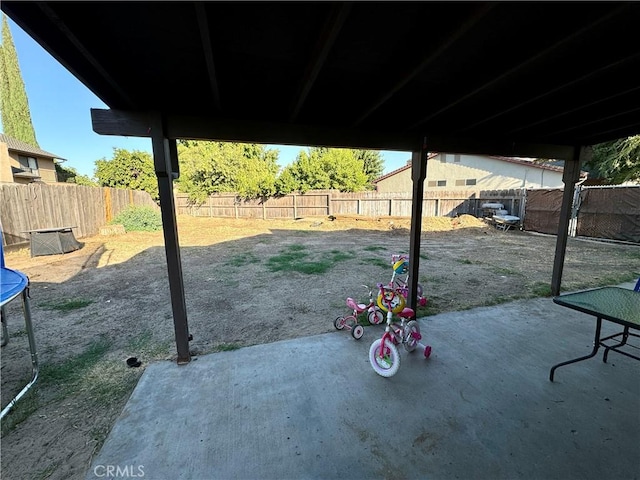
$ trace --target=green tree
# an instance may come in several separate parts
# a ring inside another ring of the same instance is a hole
[[[97,182],[85,175],[79,174],[75,168],[71,167],[64,167],[58,163],[55,163],[55,166],[58,182],[69,183],[74,183],[79,185],[88,186],[98,186]]]
[[[267,149],[262,145],[227,142],[193,141],[180,141],[178,145],[178,156],[180,160],[181,173],[178,183],[180,191],[187,193],[192,201],[201,202],[213,193],[228,192],[236,192],[240,196],[246,198],[255,198],[273,195],[276,191],[275,183],[278,170],[277,159],[278,151]]]
[[[154,168],[153,160],[150,154],[146,152],[136,150],[130,151],[123,149],[114,148],[114,154],[112,160],[102,159],[96,161],[95,177],[96,177],[100,186],[147,191],[154,200],[158,201],[159,197],[157,179]]]
[[[374,187],[372,182],[381,176],[384,170],[384,160],[380,152],[375,150],[354,150],[354,154],[356,158],[363,161],[363,166],[364,172],[367,176],[370,185],[369,189]]]
[[[279,178],[278,185],[281,189],[285,184],[287,189],[279,190],[279,193],[288,193],[294,190],[302,192],[319,189],[333,189],[351,192],[365,190],[369,182],[367,175],[364,170],[364,160],[358,157],[357,150],[317,147],[313,147],[300,152],[293,163],[284,169]]]
[[[283,169],[283,170],[278,176],[275,182],[276,193],[280,195],[286,195],[290,193],[298,190],[298,184],[294,176],[291,168],[288,166]]]
[[[640,182],[640,135],[634,136],[600,144],[593,146],[593,151],[592,158],[586,163],[585,167],[589,170],[592,177],[601,178],[612,184],[619,184],[629,181]]]
[[[74,177],[74,181],[72,183],[83,186],[87,186],[94,187],[99,186],[97,182],[88,176],[82,174],[78,174]]]
[[[30,113],[27,96],[18,61],[17,55],[6,16],[2,16],[2,44],[0,48],[0,111],[4,134],[27,143],[33,146],[38,147]]]

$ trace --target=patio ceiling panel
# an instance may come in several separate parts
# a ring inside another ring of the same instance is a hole
[[[1,8],[113,110],[162,112],[173,124],[185,118],[235,126],[234,131],[218,140],[244,139],[260,130],[272,132],[255,140],[271,143],[328,144],[336,139],[336,130],[359,140],[338,145],[387,149],[414,150],[426,133],[434,150],[461,144],[459,151],[505,155],[504,145],[524,145],[513,154],[539,156],[543,145],[571,146],[616,139],[639,132],[637,76],[640,49],[634,36],[640,19],[640,4],[633,2],[202,2],[20,2],[5,0]],[[198,121],[188,121],[199,136]],[[554,153],[566,156],[566,149],[558,148]]]
[[[551,112],[568,110],[598,95],[603,84],[629,81],[616,75],[630,70],[637,61],[637,44],[632,37],[634,29],[628,24],[627,7],[621,7],[605,15],[599,15],[597,10],[580,18],[578,8],[574,29],[553,27],[553,11],[541,6],[542,10],[527,14],[543,13],[542,17],[529,19],[531,23],[521,23],[515,15],[496,36],[483,32],[484,37],[467,36],[465,43],[450,51],[452,61],[459,65],[452,83],[450,72],[455,71],[446,59],[431,66],[434,72],[447,71],[443,84],[435,85],[432,94],[423,105],[427,113],[408,123],[408,129],[420,128],[430,132],[492,137],[503,133],[506,138],[542,141],[540,133],[526,129],[526,123],[536,119],[543,123]],[[406,100],[420,97],[421,84],[417,81],[412,90],[406,92]],[[544,142],[567,142],[566,136],[544,134]],[[604,37],[621,47],[612,52],[602,48]],[[599,106],[600,113],[617,108],[602,101]],[[591,144],[591,135],[585,135],[579,140]],[[387,116],[398,117],[398,112],[387,112]],[[583,121],[582,112],[574,118]],[[565,118],[564,123],[571,123],[572,118]],[[516,26],[517,30],[510,29],[510,25]]]

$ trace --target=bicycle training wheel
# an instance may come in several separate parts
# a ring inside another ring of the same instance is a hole
[[[377,325],[383,323],[385,319],[384,315],[381,310],[377,309],[374,310],[369,312],[368,315],[368,320],[371,325]]]
[[[384,351],[381,353],[382,345],[382,339],[378,339],[372,343],[369,353],[369,359],[372,367],[377,374],[384,377],[390,377],[396,374],[400,366],[400,355],[395,345],[388,341],[384,343]]]
[[[404,347],[407,352],[413,352],[416,348],[418,344],[421,337],[419,325],[417,321],[411,320],[405,325],[403,336],[404,334]]]

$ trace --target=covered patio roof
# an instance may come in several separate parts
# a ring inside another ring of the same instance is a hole
[[[179,363],[189,362],[188,332],[173,195],[173,179],[180,175],[175,139],[185,138],[277,144],[309,145],[411,151],[414,201],[410,251],[413,292],[417,281],[422,191],[428,151],[565,159],[565,188],[551,290],[559,293],[572,188],[588,150],[583,147],[640,133],[640,47],[635,30],[640,21],[640,4],[612,2],[313,2],[27,2],[4,0],[0,8],[103,101],[110,109],[92,110],[93,129],[99,134],[151,137],[159,186]]]

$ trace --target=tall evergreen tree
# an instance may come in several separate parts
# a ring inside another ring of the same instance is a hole
[[[384,168],[384,160],[380,152],[375,150],[353,150],[354,154],[356,158],[363,161],[363,169],[369,181],[372,182],[382,175]],[[373,184],[371,183],[368,188],[373,188]]]
[[[2,17],[2,44],[0,48],[0,111],[4,133],[9,136],[27,143],[39,148],[31,118],[26,91],[19,66],[18,59],[6,16]]]

